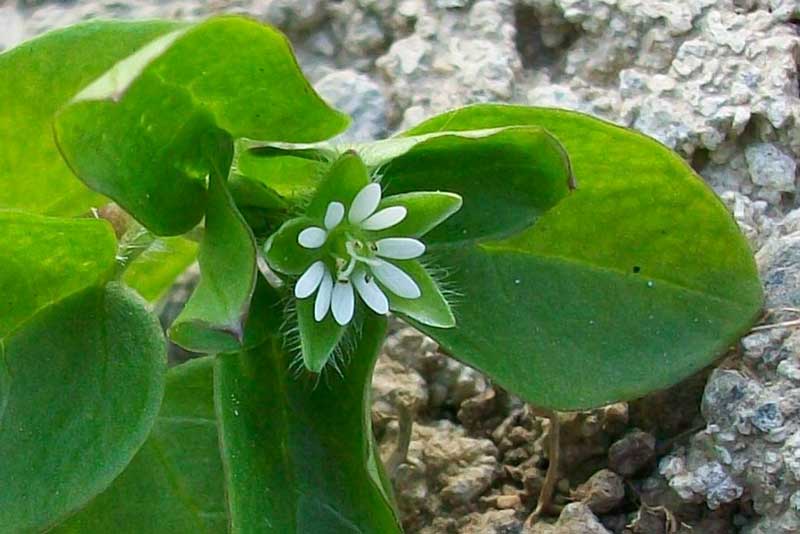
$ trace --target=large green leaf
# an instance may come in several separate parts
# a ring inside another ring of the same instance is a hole
[[[71,296],[43,310],[0,344],[0,375],[0,449],[0,531],[11,533],[38,532],[44,530],[87,502],[111,483],[123,470],[145,440],[158,411],[163,391],[163,377],[166,367],[165,344],[158,321],[146,310],[144,302],[124,287],[113,282],[105,287],[92,287]]]
[[[464,202],[459,211],[424,236],[425,244],[469,242],[508,234],[529,227],[540,215],[567,195],[571,178],[569,162],[562,146],[549,132],[535,125],[462,133],[442,133],[429,138],[409,139],[413,144],[386,151],[387,140],[362,149],[380,166],[386,196],[407,192],[438,190],[459,194]],[[388,161],[386,155],[393,152],[400,155]]]
[[[713,193],[680,157],[648,137],[578,113],[548,109],[491,105],[479,105],[448,113],[422,124],[405,134],[416,135],[439,131],[527,125],[543,126],[557,137],[568,151],[579,188],[540,218],[533,227],[505,235],[482,236],[448,245],[445,233],[431,251],[438,252],[440,265],[451,268],[450,284],[463,295],[455,309],[458,327],[452,331],[423,327],[457,357],[491,375],[496,381],[535,404],[561,409],[579,409],[638,396],[673,383],[708,364],[748,328],[761,306],[761,289],[751,252],[729,213]],[[426,165],[428,185],[449,177],[447,160],[415,161],[411,153],[386,168],[389,186],[403,191],[417,188]],[[464,208],[456,217],[471,217],[470,190],[463,190]],[[506,175],[486,174],[485,181],[504,183]],[[503,202],[487,207],[501,215],[508,209]],[[471,201],[492,204],[483,193]],[[450,226],[448,235],[457,237],[458,227]]]
[[[186,232],[200,221],[206,204],[205,177],[210,173],[210,160],[217,150],[228,151],[233,139],[243,137],[279,141],[302,142],[322,140],[343,130],[349,119],[330,108],[319,98],[302,75],[285,37],[273,28],[241,17],[220,17],[164,35],[121,62],[76,95],[56,120],[56,133],[63,154],[78,176],[94,189],[111,197],[154,233],[165,236]]]
[[[0,234],[2,241],[0,248],[0,293],[3,297],[2,313],[0,313],[0,340],[38,311],[82,289],[103,284],[113,270],[115,262],[116,242],[112,228],[107,222],[93,219],[71,220],[53,218],[0,209]]]
[[[167,372],[165,397],[157,419],[148,439],[126,469],[107,490],[98,496],[86,507],[52,532],[56,534],[86,534],[103,533],[130,534],[221,534],[227,532],[227,512],[225,507],[224,480],[218,445],[218,435],[213,400],[213,357],[207,357],[189,361]]]
[[[111,22],[105,21],[81,24],[45,35],[0,55],[0,100],[3,104],[0,114],[0,208],[13,208],[38,213],[67,216],[80,214],[92,206],[104,203],[102,197],[86,188],[67,167],[57,149],[53,137],[52,124],[55,113],[83,87],[147,42],[180,26],[172,22]]]
[[[217,172],[212,172],[209,181],[209,202],[204,235],[199,254],[201,278],[195,291],[170,329],[170,336],[176,343],[189,350],[210,353],[236,350],[241,348],[244,337],[244,327],[256,282],[256,245],[252,232],[238,211],[222,178]]]
[[[276,337],[251,352],[218,356],[215,372],[215,396],[227,482],[232,533],[324,534],[391,533],[401,531],[377,473],[368,412],[371,374],[385,330],[385,318],[371,317],[342,371],[342,376],[327,373],[320,380],[309,374],[293,377],[290,370],[291,357]]]

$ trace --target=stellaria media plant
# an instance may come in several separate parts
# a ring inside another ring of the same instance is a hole
[[[446,353],[486,373],[494,382],[542,410],[575,410],[633,398],[665,387],[710,364],[746,331],[761,308],[761,290],[750,249],[720,200],[676,154],[644,135],[572,111],[485,103],[447,112],[386,140],[342,145],[333,139],[349,121],[319,98],[302,75],[285,38],[273,28],[241,17],[222,17],[195,24],[168,22],[91,22],[51,33],[0,55],[0,285],[4,299],[0,322],[0,531],[6,533],[207,532],[400,533],[389,483],[372,438],[367,392],[390,312],[434,338]],[[172,341],[201,356],[167,370],[165,337],[153,309],[175,280],[196,259],[200,281],[167,332]]]

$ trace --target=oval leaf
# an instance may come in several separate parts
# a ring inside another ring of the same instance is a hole
[[[386,189],[386,196],[417,191],[439,190],[460,195],[464,201],[461,209],[425,236],[425,244],[467,242],[510,234],[528,227],[545,211],[568,195],[571,177],[569,161],[560,142],[544,129],[534,126],[523,126],[463,132],[446,132],[409,138],[414,144],[399,151],[366,147],[365,152],[374,154],[397,153],[397,157],[387,160],[381,155],[382,182]]]
[[[101,21],[81,24],[47,34],[0,55],[0,101],[4,104],[0,116],[0,208],[12,208],[49,215],[70,216],[86,212],[90,207],[106,203],[102,197],[89,189],[76,178],[60,155],[53,138],[52,122],[55,114],[83,87],[146,43],[179,27],[177,23],[164,21],[124,22]]]
[[[42,311],[6,340],[1,359],[5,387],[0,392],[0,480],[4,481],[0,495],[0,532],[43,531],[83,505],[109,485],[123,470],[145,440],[156,417],[163,393],[163,376],[166,369],[165,344],[158,321],[146,309],[140,298],[118,284],[110,284],[104,288],[91,288],[70,297]]]
[[[124,60],[83,90],[57,117],[56,133],[63,155],[80,178],[92,188],[114,199],[149,229],[159,235],[183,234],[199,222],[205,210],[205,177],[210,172],[208,151],[215,149],[205,142],[206,136],[218,130],[226,133],[226,144],[232,145],[231,139],[243,137],[279,141],[306,142],[328,138],[345,128],[349,119],[329,107],[318,97],[300,72],[286,38],[275,29],[242,17],[220,17],[165,35]]]
[[[0,293],[4,300],[0,322],[0,340],[40,310],[88,287],[102,285],[113,272],[117,247],[113,230],[107,222],[93,219],[73,220],[46,217],[18,212],[0,210],[0,234],[3,238],[0,254]]]
[[[579,189],[539,219],[534,227],[504,239],[480,239],[457,248],[440,246],[442,264],[452,267],[451,285],[464,296],[455,310],[458,327],[450,331],[421,327],[457,357],[491,375],[499,383],[537,405],[566,410],[586,408],[637,397],[672,384],[708,364],[748,329],[761,306],[761,289],[751,252],[733,219],[713,193],[680,157],[650,138],[581,114],[560,110],[479,104],[434,118],[406,133],[411,136],[446,129],[472,129],[524,124],[542,126],[559,138],[569,154]],[[462,192],[466,210],[470,192]],[[398,173],[395,184],[405,179]],[[492,207],[501,213],[503,204]]]
[[[218,444],[218,435],[213,402],[213,357],[197,358],[172,369],[167,373],[165,396],[156,422],[147,440],[130,464],[108,489],[94,499],[89,505],[51,532],[55,534],[79,534],[113,532],[117,534],[155,534],[168,533],[217,534],[227,532],[227,512],[225,507],[224,480]]]

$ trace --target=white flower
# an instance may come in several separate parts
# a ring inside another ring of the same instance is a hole
[[[299,233],[297,240],[300,246],[309,249],[317,249],[324,246],[332,234],[342,236],[344,253],[331,255],[330,261],[318,260],[308,267],[295,284],[295,296],[300,299],[308,298],[316,292],[314,317],[317,322],[323,321],[330,309],[336,322],[343,327],[352,320],[355,308],[355,292],[370,309],[379,314],[387,314],[389,310],[389,300],[381,287],[376,283],[376,279],[389,291],[404,299],[418,299],[422,294],[417,283],[404,271],[387,259],[404,260],[419,258],[426,250],[424,243],[409,237],[389,237],[371,241],[368,233],[388,229],[403,221],[408,213],[404,206],[392,206],[376,211],[381,201],[381,189],[378,183],[370,183],[357,193],[347,214],[347,223],[342,224],[345,218],[345,206],[339,202],[329,202],[323,221],[323,227],[313,226],[306,228]]]

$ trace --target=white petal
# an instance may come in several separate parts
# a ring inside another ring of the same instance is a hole
[[[327,270],[324,263],[321,261],[317,261],[308,268],[298,280],[295,286],[295,296],[300,299],[306,298],[316,291],[323,277]]]
[[[337,226],[342,220],[344,216],[345,209],[343,204],[339,202],[332,202],[328,205],[324,219],[324,225],[327,230],[331,230]]]
[[[327,237],[327,233],[324,229],[317,227],[309,227],[300,232],[298,236],[298,243],[305,248],[313,249],[321,247],[325,242]]]
[[[325,269],[317,295],[315,302],[314,315],[317,322],[322,321],[327,314],[331,304],[331,297],[333,285],[332,277],[326,268]]]
[[[421,294],[419,287],[413,279],[401,269],[394,265],[383,260],[379,260],[372,268],[373,273],[384,286],[397,295],[404,298],[413,299],[419,298]]]
[[[406,217],[407,209],[402,206],[392,206],[379,211],[365,220],[361,225],[363,229],[376,231],[389,228],[399,223]]]
[[[354,295],[352,286],[349,282],[337,282],[333,286],[331,301],[331,307],[334,318],[339,325],[343,326],[350,322],[353,316],[354,310]]]
[[[371,215],[377,208],[381,199],[381,186],[377,183],[370,183],[358,192],[353,201],[348,216],[349,221],[353,224],[358,224]]]
[[[376,241],[377,250],[376,253],[380,256],[395,259],[414,259],[424,254],[425,250],[425,245],[421,242],[412,238],[387,238]]]
[[[367,280],[367,274],[364,270],[360,270],[353,274],[352,281],[358,293],[367,306],[377,313],[383,315],[388,313],[389,309],[389,305],[387,297],[376,283],[372,280]]]

